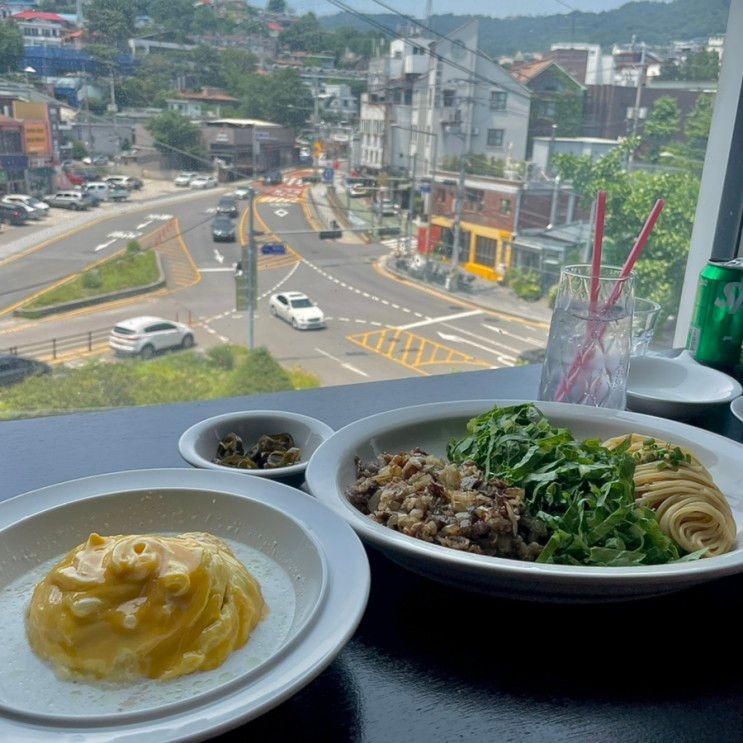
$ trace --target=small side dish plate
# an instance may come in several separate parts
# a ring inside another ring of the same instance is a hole
[[[696,362],[686,350],[676,357],[646,356],[632,357],[627,384],[627,405],[632,411],[679,419],[685,419],[705,411],[711,406],[727,404],[741,394],[741,386],[736,380],[721,372]]]
[[[212,417],[198,422],[184,432],[178,442],[179,452],[185,460],[195,467],[245,474],[272,479],[291,479],[303,474],[310,458],[321,443],[332,435],[333,429],[322,421],[308,416],[287,411],[271,410],[255,410],[230,413]],[[289,433],[300,450],[300,459],[296,464],[269,469],[241,469],[220,464],[214,461],[219,442],[230,433],[235,433],[248,445],[255,443],[263,434]]]
[[[743,397],[739,397],[731,403],[731,411],[735,417],[743,423]]]
[[[419,447],[430,454],[445,457],[447,442],[465,434],[467,421],[497,405],[515,405],[519,400],[476,400],[433,403],[389,411],[360,420],[341,429],[319,448],[305,473],[310,492],[349,523],[364,541],[403,566],[425,576],[462,588],[491,594],[537,600],[582,601],[620,600],[669,592],[743,570],[743,547],[739,532],[737,549],[726,554],[691,562],[639,567],[597,567],[542,564],[466,553],[410,537],[375,522],[352,506],[344,492],[355,480],[354,457],[367,461],[384,452],[397,453]],[[569,428],[575,437],[604,439],[634,432],[690,447],[708,469],[727,498],[739,527],[743,526],[743,447],[731,440],[678,422],[629,412],[558,403],[535,402],[554,426]]]
[[[369,587],[369,567],[363,547],[351,529],[312,498],[285,485],[264,479],[246,479],[238,473],[182,469],[126,471],[71,481],[34,491],[0,503],[0,609],[3,613],[5,643],[0,650],[3,673],[0,679],[0,739],[45,741],[61,733],[77,741],[146,739],[169,741],[205,738],[254,718],[291,696],[322,671],[351,637],[365,609]],[[232,653],[219,668],[163,682],[148,680],[119,684],[62,679],[29,649],[23,620],[32,588],[55,560],[84,540],[92,530],[104,534],[209,532],[225,540],[259,581],[270,611],[246,645]]]

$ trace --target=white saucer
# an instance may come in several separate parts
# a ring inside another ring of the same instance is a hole
[[[736,418],[743,422],[743,397],[739,397],[731,403],[731,411]]]
[[[674,358],[655,356],[639,356],[631,358],[627,389],[627,405],[630,410],[677,419],[685,419],[700,413],[711,406],[727,404],[741,395],[743,391],[740,384],[730,376],[696,362],[686,350]]]

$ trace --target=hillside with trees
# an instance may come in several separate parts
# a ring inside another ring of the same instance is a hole
[[[725,33],[730,0],[676,0],[668,3],[644,1],[630,2],[614,10],[597,13],[575,12],[545,16],[521,16],[499,19],[483,16],[444,14],[432,16],[431,24],[435,31],[445,34],[473,19],[480,21],[480,48],[492,57],[523,51],[545,51],[552,43],[574,41],[600,44],[604,46],[629,42],[633,36],[649,44],[660,45],[681,39],[703,38]],[[354,28],[363,31],[371,27],[364,19],[348,12],[320,18],[324,29]],[[394,13],[368,15],[370,19],[397,33],[405,23],[404,19]]]

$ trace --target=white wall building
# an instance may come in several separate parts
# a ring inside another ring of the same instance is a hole
[[[26,10],[12,16],[12,20],[15,21],[23,37],[23,46],[47,46],[60,47],[64,43],[67,33],[72,29],[72,25],[58,14],[33,10]]]

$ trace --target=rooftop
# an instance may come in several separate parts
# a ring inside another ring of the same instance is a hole
[[[254,119],[253,119],[222,118],[204,122],[208,126],[254,127],[277,127],[281,126],[275,123]]]

